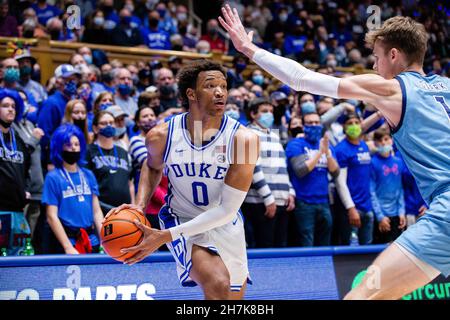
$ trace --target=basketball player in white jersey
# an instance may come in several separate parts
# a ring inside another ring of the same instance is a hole
[[[295,90],[342,99],[354,99],[364,101],[373,105],[379,110],[390,125],[395,143],[417,183],[420,191],[429,208],[425,215],[418,220],[416,224],[409,228],[375,260],[362,282],[347,295],[346,299],[397,299],[426,284],[442,273],[446,277],[450,275],[450,109],[450,79],[436,75],[428,76],[423,72],[423,63],[427,46],[427,33],[424,26],[411,18],[398,16],[386,20],[381,28],[370,31],[366,36],[367,43],[372,46],[375,59],[374,69],[380,74],[357,75],[341,79],[311,71],[295,61],[278,56],[257,47],[252,41],[252,32],[247,33],[236,10],[227,5],[222,10],[223,18],[219,16],[219,21],[227,31],[236,49],[244,54],[268,72]],[[354,206],[349,205],[349,219],[360,219]],[[346,170],[341,169],[341,174]]]
[[[140,245],[122,250],[136,254],[124,262],[130,265],[140,261],[166,243],[175,259],[180,283],[184,286],[198,285],[202,288],[205,299],[242,299],[245,292],[246,283],[250,281],[247,262],[245,237],[242,216],[239,210],[252,181],[255,164],[259,154],[259,139],[256,135],[233,119],[224,115],[227,92],[226,74],[220,64],[205,60],[192,63],[180,71],[178,84],[184,105],[188,106],[188,112],[176,116],[149,131],[146,138],[148,157],[147,163],[143,165],[137,196],[137,206],[123,205],[110,211],[107,216],[114,214],[124,208],[137,208],[141,213],[159,183],[164,169],[168,177],[169,187],[165,206],[160,210],[159,217],[161,230],[153,229],[136,222],[144,233],[144,238]]]

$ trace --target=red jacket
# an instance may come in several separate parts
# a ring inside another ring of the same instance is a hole
[[[152,197],[145,210],[146,214],[157,215],[162,206],[166,203],[164,199],[167,193],[168,189],[168,177],[163,175],[160,183],[157,187]]]

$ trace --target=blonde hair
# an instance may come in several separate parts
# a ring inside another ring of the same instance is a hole
[[[365,39],[366,43],[373,48],[376,41],[380,40],[386,52],[391,49],[395,48],[404,53],[407,58],[409,64],[416,63],[423,64],[425,53],[427,49],[428,35],[426,30],[423,24],[417,22],[409,17],[397,16],[389,19],[384,22],[381,28],[373,30],[367,33]]]
[[[76,104],[80,104],[79,103],[83,105],[86,111],[86,117],[85,126],[82,131],[85,138],[87,144],[91,143],[90,142],[89,139],[90,141],[88,130],[88,126],[87,109],[86,105],[84,101],[80,99],[73,99],[75,100],[70,100],[66,105],[64,117],[62,122],[65,123],[69,123],[73,124],[74,123],[72,117],[73,110]]]

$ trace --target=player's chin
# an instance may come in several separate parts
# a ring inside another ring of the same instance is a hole
[[[212,110],[218,115],[223,114],[225,111],[225,103],[215,103],[214,105],[213,103]]]

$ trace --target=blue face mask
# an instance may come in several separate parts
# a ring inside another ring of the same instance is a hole
[[[85,60],[87,64],[92,64],[93,60],[92,61],[92,56],[87,54],[85,54],[84,56],[83,54],[83,59]]]
[[[262,75],[256,75],[252,77],[252,82],[256,84],[256,85],[260,85],[261,86],[264,82],[264,76]]]
[[[259,124],[265,128],[267,129],[271,127],[273,127],[272,126],[274,122],[274,117],[272,113],[270,112],[264,112],[266,113],[262,113],[258,120]]]
[[[113,104],[109,102],[107,103],[100,104],[99,109],[99,111],[103,111],[107,109],[108,107],[113,105]]]
[[[379,146],[377,149],[378,152],[381,153],[389,153],[393,150],[393,146],[391,145],[386,145],[384,146]]]
[[[316,107],[314,102],[308,101],[301,104],[301,110],[303,115],[313,113],[317,112],[316,111]]]
[[[13,68],[7,68],[4,74],[4,81],[8,83],[13,83],[19,81],[20,75],[19,69]]]
[[[77,86],[76,82],[73,80],[70,81],[66,83],[63,92],[64,90],[64,94],[71,97],[76,94],[77,90],[76,86]]]
[[[119,137],[123,135],[125,132],[126,134],[126,127],[118,127],[120,128],[116,128],[115,133],[115,137]]]
[[[107,138],[110,138],[115,136],[116,132],[116,128],[112,126],[109,125],[105,127],[100,129],[99,132],[99,134]]]
[[[232,118],[233,119],[238,120],[240,117],[240,113],[238,111],[234,110],[229,110],[225,112],[225,116],[226,115]]]
[[[130,94],[131,92],[131,87],[129,85],[123,84],[119,84],[117,87],[117,89],[122,96],[126,96]]]
[[[237,63],[236,66],[236,71],[239,73],[243,71],[243,69],[244,71],[247,65],[244,63]]]
[[[304,127],[305,139],[312,143],[315,143],[320,140],[322,136],[323,126],[321,125],[305,125]]]

